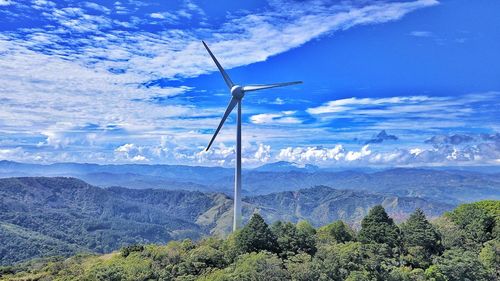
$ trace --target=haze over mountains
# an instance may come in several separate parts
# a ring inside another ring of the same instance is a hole
[[[487,169],[490,173],[475,172],[473,169],[461,170],[457,168],[442,170],[433,169],[401,168],[375,171],[358,169],[341,171],[321,168],[311,165],[299,165],[287,162],[276,162],[253,169],[244,171],[243,182],[243,191],[245,195],[260,195],[278,192],[302,189],[322,185],[338,189],[349,189],[391,194],[399,196],[410,196],[426,198],[450,204],[475,201],[483,199],[500,199],[500,170],[491,167]],[[51,176],[62,176],[79,178],[93,185],[102,187],[119,186],[136,189],[149,188],[157,188],[171,190],[187,190],[207,192],[221,192],[231,196],[233,190],[234,170],[230,168],[171,165],[109,165],[62,163],[48,165],[28,164],[6,161],[0,161],[0,177]]]

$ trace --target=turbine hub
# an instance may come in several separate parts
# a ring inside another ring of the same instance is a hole
[[[236,85],[232,87],[230,91],[231,91],[232,96],[237,99],[242,99],[244,95],[244,92],[242,87],[238,85]]]

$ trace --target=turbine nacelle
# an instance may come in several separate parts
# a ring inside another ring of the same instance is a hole
[[[239,85],[234,85],[230,90],[231,93],[233,97],[239,100],[241,100],[244,96],[245,93],[243,87]]]

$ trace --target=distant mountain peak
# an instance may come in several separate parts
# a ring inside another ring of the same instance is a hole
[[[292,162],[283,161],[280,161],[276,162],[263,165],[254,169],[255,171],[268,172],[286,172],[293,171],[312,172],[316,171],[320,168],[319,167],[314,165],[308,164],[304,164]]]
[[[397,141],[399,138],[397,136],[388,134],[385,130],[383,130],[381,131],[371,139],[365,142],[365,144],[370,144],[381,143],[388,140]]]

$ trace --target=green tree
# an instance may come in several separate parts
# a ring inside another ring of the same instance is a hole
[[[345,280],[346,281],[369,281],[373,280],[370,273],[366,271],[351,271]]]
[[[144,250],[144,246],[142,245],[131,245],[129,246],[121,247],[120,252],[123,257],[127,257],[130,253],[135,252],[141,252]]]
[[[407,261],[414,266],[425,268],[430,265],[432,255],[438,254],[442,251],[441,238],[434,226],[427,221],[425,215],[421,209],[417,209],[413,214],[411,214],[407,221],[400,226],[402,237],[404,247]]]
[[[239,250],[245,253],[256,252],[264,250],[276,253],[279,248],[276,236],[273,233],[265,222],[263,218],[258,214],[254,214],[247,225],[241,229],[241,231],[236,235],[235,240],[236,245]]]
[[[238,247],[237,243],[237,239],[240,233],[241,229],[230,234],[224,241],[221,246],[221,250],[224,254],[225,259],[228,264],[229,264],[233,263],[238,256],[239,255],[245,253]]]
[[[297,231],[299,242],[299,252],[303,252],[308,254],[310,255],[314,255],[317,249],[316,246],[316,238],[315,240],[316,231],[314,227],[308,222],[304,220],[303,221],[299,221],[297,224]]]
[[[464,231],[465,239],[464,247],[468,248],[473,248],[475,249],[483,243],[493,238],[493,231],[495,223],[495,218],[484,209],[475,204],[465,204],[459,206],[454,210],[446,214],[445,216],[449,217],[458,227]]]
[[[320,277],[320,273],[319,269],[317,265],[313,260],[311,256],[305,253],[302,253],[291,257],[285,261],[286,268],[290,275],[290,279],[294,281],[303,281],[318,280]]]
[[[498,238],[496,239],[500,239],[500,200],[484,200],[477,202],[471,203],[471,205],[474,205],[479,208],[485,211],[487,214],[495,219],[495,225],[492,232],[493,239]]]
[[[362,227],[359,233],[358,238],[362,243],[380,243],[387,244],[390,248],[395,248],[400,246],[400,232],[399,228],[395,225],[392,219],[387,214],[384,209],[381,205],[377,205],[370,210],[368,215],[363,218],[361,225]]]
[[[500,280],[500,241],[496,239],[488,242],[484,244],[484,246],[479,255],[479,259],[490,275],[492,280]]]
[[[186,258],[186,262],[190,268],[190,272],[194,275],[198,275],[214,268],[225,268],[226,264],[223,253],[219,250],[209,245],[201,245],[190,251]]]
[[[339,220],[332,223],[319,228],[316,235],[319,243],[343,243],[355,240],[355,232],[346,224],[342,221]]]
[[[360,251],[363,258],[361,265],[366,271],[371,273],[374,278],[378,280],[390,280],[390,273],[396,268],[400,265],[399,260],[394,254],[393,249],[389,247],[389,245],[384,243],[382,244],[370,243],[372,244],[361,244]]]
[[[433,221],[432,223],[440,234],[442,244],[445,249],[462,248],[465,240],[465,234],[463,229],[462,229],[448,217],[442,216]]]
[[[436,280],[459,281],[485,281],[489,280],[488,272],[486,270],[480,262],[476,253],[460,249],[455,249],[451,250],[446,250],[443,255],[437,258],[434,265],[427,269],[426,274],[429,279],[433,278]]]
[[[271,226],[271,230],[277,239],[277,243],[279,248],[280,255],[285,258],[291,255],[298,253],[299,249],[299,245],[297,229],[293,223],[289,222],[285,222],[277,221]]]
[[[320,245],[314,259],[314,261],[320,273],[320,280],[339,280],[337,281],[345,280],[352,271],[363,271],[363,262],[364,257],[361,243],[357,242],[347,242],[345,243]]]
[[[401,266],[403,267],[395,267],[389,272],[387,280],[394,281],[425,281],[426,279],[425,275],[424,270],[419,268],[415,269],[409,268],[411,267],[407,267]]]
[[[124,273],[122,268],[114,266],[108,266],[104,267],[101,267],[97,270],[95,271],[95,275],[91,277],[96,279],[94,280],[105,281],[120,281],[125,279]]]
[[[230,275],[232,280],[245,281],[258,281],[262,280],[271,281],[281,281],[290,279],[288,273],[284,268],[283,262],[274,254],[265,251],[257,253],[254,252],[242,255],[238,258]]]
[[[284,222],[278,221],[271,226],[271,230],[277,239],[277,243],[279,248],[280,255],[285,258],[289,256],[294,255],[299,253],[303,253],[314,254],[316,250],[314,235],[315,235],[315,230],[310,224],[305,221],[299,222],[297,226],[289,222]]]

